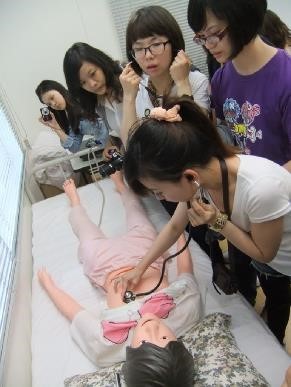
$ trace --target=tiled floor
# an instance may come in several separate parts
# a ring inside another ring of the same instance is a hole
[[[290,317],[288,325],[286,331],[285,342],[285,346],[287,351],[291,356],[291,317]],[[258,313],[260,313],[261,312],[264,305],[265,299],[265,297],[260,287],[258,290],[258,292],[257,299],[255,308]]]

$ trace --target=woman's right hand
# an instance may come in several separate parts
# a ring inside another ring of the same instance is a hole
[[[115,290],[116,290],[118,286],[122,286],[122,290],[123,294],[126,290],[133,290],[138,283],[139,283],[144,272],[139,267],[135,267],[134,269],[128,271],[120,277],[116,278],[114,282],[114,286]]]
[[[43,116],[39,117],[39,122],[40,122],[44,125],[49,127],[54,131],[62,131],[62,130],[57,121],[53,113],[51,112],[50,112],[52,119],[48,121],[44,121],[42,117]]]
[[[136,73],[132,68],[130,63],[128,63],[124,68],[119,78],[123,89],[123,98],[127,97],[131,97],[135,100],[139,88],[139,84],[142,78],[138,75]]]
[[[108,146],[106,146],[103,151],[102,155],[103,157],[106,161],[110,161],[111,160],[111,156],[110,152],[115,151],[119,152],[118,148],[116,146],[110,145]]]

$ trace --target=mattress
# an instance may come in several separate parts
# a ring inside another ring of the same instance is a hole
[[[78,241],[72,231],[68,221],[69,203],[64,193],[55,197],[44,200],[33,205],[33,259],[34,273],[32,283],[32,369],[33,387],[62,387],[65,378],[78,374],[82,374],[95,371],[97,367],[90,362],[72,340],[70,334],[70,324],[56,309],[39,284],[35,273],[41,267],[46,267],[60,287],[72,295],[82,305],[89,308],[96,308],[104,295],[100,291],[93,287],[83,273],[82,267],[77,256]],[[283,350],[263,321],[239,294],[228,296],[218,294],[213,287],[211,280],[212,272],[209,259],[196,243],[191,241],[189,246],[193,260],[195,273],[198,280],[205,306],[205,313],[222,312],[232,315],[232,331],[239,347],[249,358],[258,370],[272,386],[277,387],[282,383],[285,371],[291,362],[290,356]],[[106,235],[112,236],[125,232],[125,213],[119,195],[115,190],[110,179],[105,179],[99,183],[105,194],[105,200],[101,226]],[[102,207],[102,195],[94,183],[78,189],[81,201],[93,222],[98,223]],[[159,231],[167,220],[168,216],[158,201],[153,198],[145,198],[143,202],[149,217]],[[169,263],[170,278],[175,272],[175,261]]]

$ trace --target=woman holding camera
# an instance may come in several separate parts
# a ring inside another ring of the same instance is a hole
[[[67,85],[70,92],[88,114],[98,114],[103,120],[109,133],[111,140],[111,145],[115,145],[120,146],[120,130],[122,111],[122,99],[123,93],[119,78],[122,68],[118,62],[113,60],[106,54],[100,50],[85,43],[75,43],[66,52],[64,59],[63,67]],[[105,156],[109,156],[106,151]]]
[[[80,106],[70,95],[67,89],[58,82],[50,80],[43,80],[37,87],[35,91],[41,103],[47,104],[51,113],[45,117],[40,117],[40,122],[49,127],[59,136],[62,146],[74,153],[79,150],[84,135],[90,135],[94,136],[94,142],[105,147],[108,141],[108,132],[106,127],[103,122],[96,113],[90,115],[84,112]]]

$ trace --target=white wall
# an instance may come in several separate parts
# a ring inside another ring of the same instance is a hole
[[[291,28],[291,0],[268,0],[268,8],[278,14],[283,21]]]
[[[29,140],[33,141],[42,125],[38,121],[40,104],[34,92],[37,85],[44,79],[53,79],[65,84],[62,68],[63,58],[66,51],[73,43],[80,41],[86,42],[104,51],[115,59],[120,59],[121,55],[116,32],[111,14],[108,0],[0,0],[0,45],[1,49],[0,72],[0,81],[21,124],[27,133]]]
[[[13,108],[21,124],[28,134],[28,138],[32,141],[43,126],[37,122],[40,105],[34,92],[35,88],[42,79],[53,79],[64,83],[62,68],[62,63],[65,51],[75,42],[84,41],[104,51],[116,59],[121,59],[121,53],[116,32],[110,10],[109,0],[0,0],[0,45],[1,49],[0,72],[0,81],[6,92]],[[269,9],[274,10],[291,27],[291,0],[268,0]],[[166,0],[161,0],[160,5],[166,4]]]

